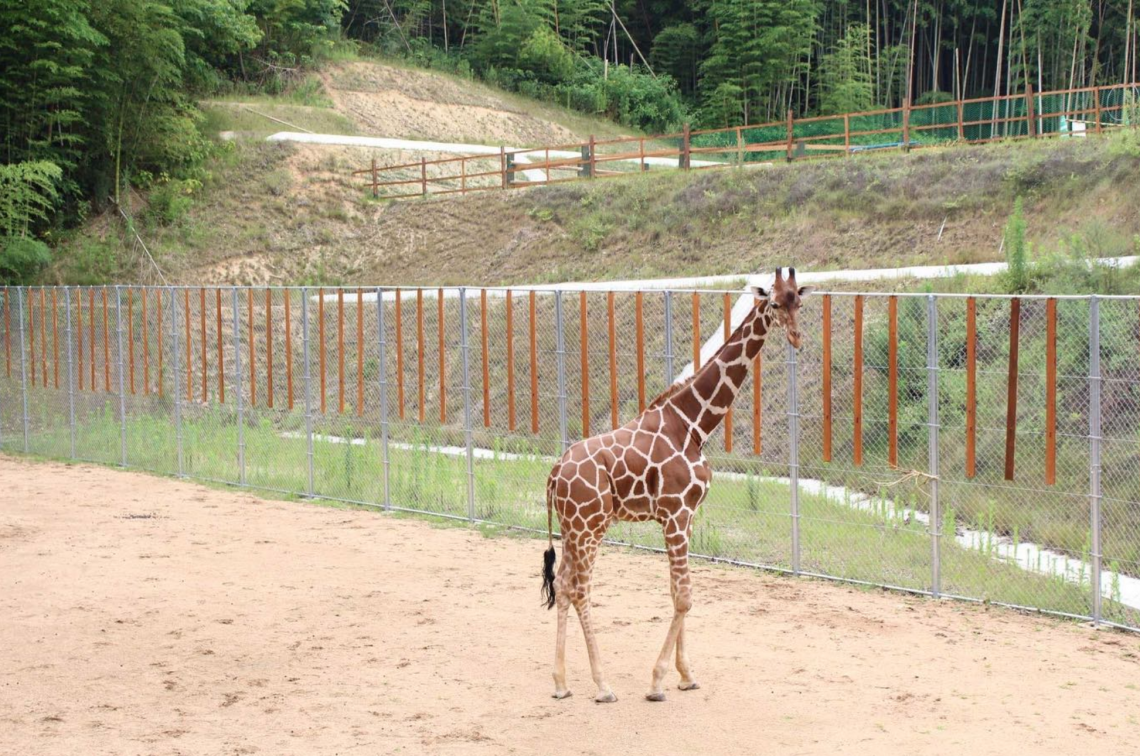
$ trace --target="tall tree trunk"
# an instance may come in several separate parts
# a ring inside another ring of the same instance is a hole
[[[995,72],[991,119],[991,139],[996,135],[998,104],[998,98],[1000,95],[1001,77],[1005,32],[1005,27],[1007,0],[1003,0],[999,33],[999,42],[997,54],[995,62]]]

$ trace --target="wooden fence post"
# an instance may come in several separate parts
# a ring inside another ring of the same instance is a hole
[[[737,127],[736,130],[737,154],[737,165],[743,165],[743,136],[741,127]]]
[[[589,154],[588,158],[589,162],[588,174],[588,178],[595,178],[596,174],[596,141],[595,137],[592,133],[589,137]]]
[[[786,159],[789,163],[793,161],[793,111],[790,107],[787,112],[786,129],[787,134],[786,137]]]
[[[959,142],[964,140],[963,112],[964,108],[963,103],[960,99],[957,103],[957,133]]]
[[[376,158],[372,156],[371,163],[372,193],[373,198],[378,198],[378,176],[377,171]]]
[[[681,152],[680,156],[679,167],[685,170],[690,169],[690,156],[691,142],[690,125],[687,121],[683,126]]]
[[[426,158],[421,157],[421,178],[422,196],[427,196],[428,192],[427,188],[426,167]]]
[[[1095,110],[1096,124],[1096,133],[1099,134],[1102,132],[1101,117],[1100,86],[1093,87],[1093,94]]]
[[[505,154],[505,172],[504,176],[505,180],[505,187],[510,188],[514,182],[515,164],[513,154]]]
[[[1035,119],[1034,96],[1034,91],[1031,83],[1027,83],[1025,96],[1026,98],[1026,106],[1028,133],[1030,138],[1034,138],[1037,136]]]
[[[844,114],[844,139],[845,155],[849,157],[851,155],[850,142],[850,127],[849,114]]]
[[[907,97],[903,102],[902,138],[902,150],[909,153],[910,145],[910,101]]]

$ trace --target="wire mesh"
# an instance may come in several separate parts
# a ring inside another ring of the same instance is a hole
[[[751,303],[741,292],[619,292],[437,288],[413,289],[187,287],[10,288],[0,293],[4,355],[0,370],[0,449],[32,454],[93,461],[266,489],[542,530],[546,519],[545,482],[551,466],[569,442],[628,422],[672,382],[708,360],[724,338],[726,310],[738,322]],[[703,447],[715,479],[695,523],[691,549],[697,555],[805,573],[1027,607],[1140,628],[1140,298],[1075,298],[852,295],[839,293],[807,298],[798,318],[805,335],[795,359],[795,397],[790,390],[790,354],[778,327],[738,392],[731,418],[716,429]],[[660,529],[652,524],[615,523],[608,535],[617,542],[660,548]],[[934,507],[929,441],[937,434],[938,509]],[[799,477],[794,511],[788,479],[793,465]],[[790,443],[795,419],[799,444]]]

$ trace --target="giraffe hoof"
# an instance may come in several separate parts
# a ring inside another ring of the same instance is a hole
[[[652,692],[646,695],[646,699],[649,701],[658,702],[662,702],[666,700],[666,696],[664,692]]]
[[[598,693],[594,700],[598,703],[609,703],[616,702],[617,699],[614,693],[610,691]]]
[[[683,682],[679,683],[678,688],[683,691],[694,690],[699,689],[700,687],[699,683],[695,681],[691,681],[687,682]]]
[[[555,699],[561,700],[572,696],[572,692],[569,690],[564,690],[562,691],[557,691],[552,694],[552,697]]]

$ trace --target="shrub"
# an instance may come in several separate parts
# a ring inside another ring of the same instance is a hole
[[[36,275],[51,263],[51,249],[42,241],[28,237],[10,237],[3,241],[3,245],[0,249],[0,281],[6,285],[18,285],[30,282]]]

